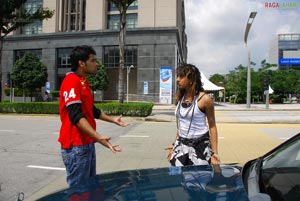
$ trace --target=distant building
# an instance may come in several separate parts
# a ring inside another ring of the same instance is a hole
[[[21,28],[9,36],[5,37],[4,41],[2,59],[3,72],[2,79],[4,84],[7,79],[7,74],[12,71],[13,63],[28,51],[33,52],[40,57],[42,61],[48,68],[48,80],[50,84],[50,90],[59,90],[60,85],[65,75],[70,69],[70,62],[69,55],[73,47],[80,45],[90,45],[94,47],[97,53],[97,57],[103,62],[106,68],[109,79],[109,88],[104,94],[104,100],[118,100],[118,90],[119,46],[118,38],[119,32],[119,12],[115,6],[106,0],[28,0],[24,6],[28,9],[35,10],[41,6],[50,8],[55,10],[55,14],[51,19],[43,21],[36,21]],[[130,70],[129,79],[129,90],[128,92],[130,101],[140,101],[161,102],[160,95],[160,74],[161,67],[167,67],[171,69],[172,75],[171,93],[173,98],[175,91],[175,70],[178,63],[185,62],[187,55],[187,39],[185,31],[185,21],[184,0],[137,0],[128,8],[127,17],[126,56],[125,66],[135,66]],[[125,101],[127,92],[126,85],[126,67],[124,70]],[[174,102],[174,97],[169,103]]]
[[[269,56],[269,63],[273,64],[277,64],[279,70],[298,69],[300,69],[300,34],[278,34],[278,35],[275,40],[272,41],[270,45]]]

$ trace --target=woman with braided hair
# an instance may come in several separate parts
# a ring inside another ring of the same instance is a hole
[[[169,152],[168,159],[172,166],[201,165],[218,164],[220,160],[218,153],[218,136],[214,111],[214,103],[210,96],[207,95],[204,91],[201,80],[201,75],[197,67],[191,64],[182,64],[176,69],[177,77],[177,82],[178,88],[176,96],[176,108],[175,112],[177,123],[177,128],[176,139],[172,146],[166,148]]]

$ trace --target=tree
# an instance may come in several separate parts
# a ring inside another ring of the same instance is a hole
[[[98,60],[97,59],[98,69],[98,70],[96,74],[95,75],[91,75],[87,76],[87,80],[89,81],[91,90],[94,91],[99,90],[106,91],[108,87],[109,82],[108,79],[106,71],[104,65]]]
[[[241,65],[240,65],[236,67],[235,70],[230,72],[227,79],[228,79],[227,83],[225,87],[228,95],[234,95],[237,99],[242,101],[246,100],[246,92],[247,74],[247,67],[245,67]]]
[[[120,20],[119,39],[119,50],[120,48],[119,55],[120,53],[119,62],[119,69],[118,88],[118,99],[119,103],[123,103],[124,101],[124,73],[123,73],[125,61],[125,49],[126,29],[126,15],[128,7],[136,0],[107,0],[110,2],[116,5],[120,13]]]
[[[211,82],[219,86],[223,84],[224,86],[225,82],[225,77],[223,75],[217,74],[213,74],[215,75],[212,75],[209,79]]]
[[[258,102],[263,100],[264,94],[264,89],[268,89],[269,84],[273,88],[274,92],[274,96],[286,96],[289,94],[294,94],[292,95],[300,94],[300,70],[295,69],[283,70],[275,70],[272,67],[278,66],[275,64],[270,64],[265,61],[267,60],[262,60],[261,63],[260,68],[255,71],[251,68],[251,78],[252,82],[251,91],[252,100],[256,98]],[[235,97],[238,103],[244,103],[246,95],[246,79],[247,74],[246,67],[239,65],[233,70],[228,73],[225,77],[225,82],[226,93],[228,96]],[[210,81],[214,82],[216,84],[222,80],[222,76],[218,74],[215,74],[210,77]]]
[[[265,71],[263,70],[268,70],[269,68],[277,66],[277,64],[273,64],[267,63],[265,59],[261,61],[261,68],[258,70]]]
[[[5,36],[6,36],[13,31],[30,23],[34,21],[35,20],[41,20],[48,19],[52,17],[54,13],[54,11],[47,8],[40,8],[38,9],[34,12],[27,10],[22,6],[28,0],[2,0],[0,6],[0,60],[0,101],[2,101],[2,67],[1,62],[2,64],[2,58],[3,40]]]
[[[27,52],[21,59],[17,60],[14,66],[13,65],[13,70],[11,75],[11,79],[13,80],[16,87],[23,89],[23,96],[25,96],[25,91],[26,89],[30,91],[32,93],[37,88],[44,86],[47,81],[48,74],[47,73],[47,68],[39,59],[36,55],[31,52]]]

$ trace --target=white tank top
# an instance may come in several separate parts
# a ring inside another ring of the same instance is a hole
[[[202,136],[207,133],[209,129],[208,128],[206,120],[206,114],[201,111],[198,107],[197,102],[198,104],[198,98],[196,95],[193,101],[193,102],[190,106],[186,108],[182,107],[182,101],[184,98],[184,96],[181,100],[177,105],[175,110],[175,114],[177,119],[178,132],[180,137],[187,138],[198,138]]]

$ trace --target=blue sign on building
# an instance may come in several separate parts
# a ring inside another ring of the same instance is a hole
[[[279,58],[279,64],[282,65],[300,65],[300,58]]]
[[[160,67],[160,103],[169,104],[173,103],[172,102],[172,79],[173,81],[172,74],[172,69],[174,69],[170,66],[164,66]]]
[[[50,82],[46,82],[45,87],[46,85],[46,90],[49,94],[50,92]]]

